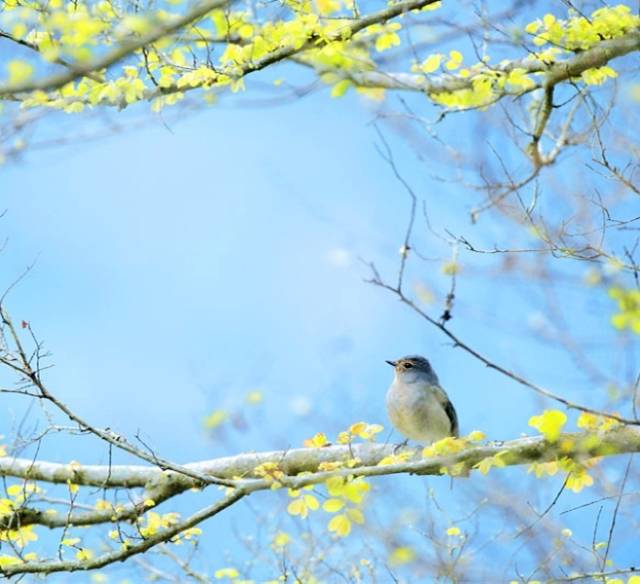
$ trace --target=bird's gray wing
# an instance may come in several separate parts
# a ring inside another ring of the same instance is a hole
[[[459,431],[457,414],[455,409],[448,397],[443,405],[445,412],[448,417],[450,421],[451,427],[451,435],[455,437],[459,437]]]
[[[434,386],[436,395],[438,400],[442,406],[450,422],[450,432],[453,437],[459,437],[459,429],[457,413],[453,405],[445,391],[439,386]]]

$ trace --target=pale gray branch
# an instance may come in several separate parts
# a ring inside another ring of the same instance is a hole
[[[364,443],[351,445],[334,445],[322,448],[306,448],[245,454],[189,463],[183,466],[199,473],[231,479],[238,487],[271,484],[268,480],[257,479],[253,473],[256,467],[266,463],[276,463],[287,478],[282,480],[288,487],[319,482],[329,476],[348,474],[371,476],[402,473],[440,474],[440,468],[461,462],[470,467],[501,452],[507,466],[554,460],[558,455],[578,458],[640,452],[640,429],[621,426],[600,436],[599,441],[587,440],[589,433],[570,433],[562,435],[564,447],[570,440],[575,449],[559,451],[556,445],[547,443],[542,436],[536,436],[472,446],[457,454],[444,457],[421,458],[391,465],[377,466],[382,459],[394,453],[396,446],[389,444]],[[179,488],[191,488],[197,482],[182,474],[142,465],[73,465],[0,456],[0,476],[13,477],[55,483],[71,482],[80,485],[112,488],[155,487],[168,482]],[[357,461],[356,466],[327,472],[317,472],[320,463],[353,461]],[[314,473],[301,477],[295,476],[303,472]]]

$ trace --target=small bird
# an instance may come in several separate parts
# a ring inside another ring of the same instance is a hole
[[[395,377],[386,395],[386,404],[389,417],[393,425],[405,438],[414,440],[422,444],[429,444],[449,436],[459,437],[457,413],[446,392],[441,388],[439,381],[428,360],[420,356],[406,356],[397,361],[385,361],[395,368]]]

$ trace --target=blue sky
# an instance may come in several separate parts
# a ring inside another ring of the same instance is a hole
[[[191,445],[203,414],[212,407],[224,407],[255,387],[265,391],[265,408],[284,397],[303,397],[324,416],[334,416],[326,393],[341,395],[353,408],[343,423],[362,418],[383,421],[383,398],[391,373],[383,360],[410,352],[431,355],[444,381],[456,371],[455,361],[470,360],[443,345],[443,339],[414,318],[388,294],[362,281],[370,275],[361,260],[374,261],[393,278],[409,210],[407,197],[375,149],[376,134],[368,124],[372,116],[355,98],[335,103],[319,95],[286,108],[263,110],[215,109],[173,126],[170,133],[160,123],[97,143],[31,155],[26,161],[4,171],[7,214],[3,224],[9,240],[6,257],[5,283],[35,259],[37,265],[12,297],[13,311],[30,321],[54,354],[51,382],[61,396],[98,423],[117,424],[127,432],[142,428],[167,455],[185,452],[184,447],[155,424],[145,428],[144,420],[167,421],[187,430],[182,437]],[[420,267],[420,281],[445,290],[448,282],[436,261]],[[416,168],[416,190],[422,195],[420,167],[412,153],[397,143],[404,173]],[[292,442],[323,428],[310,414],[303,429],[292,419]],[[439,217],[453,214],[439,200],[448,194],[438,185],[438,197],[431,197]],[[466,224],[466,218],[448,218],[451,229]],[[447,261],[446,252],[427,253]],[[471,424],[461,407],[464,426]],[[477,374],[478,364],[466,363]],[[296,416],[286,409],[279,415]]]

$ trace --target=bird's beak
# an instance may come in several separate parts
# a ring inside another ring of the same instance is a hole
[[[397,366],[395,361],[387,360],[385,362],[393,367]]]

